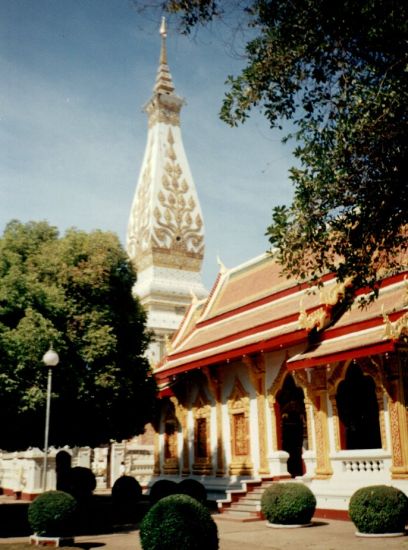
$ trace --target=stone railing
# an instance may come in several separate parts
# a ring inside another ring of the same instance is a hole
[[[350,479],[356,477],[363,481],[371,479],[374,481],[382,482],[389,481],[391,465],[391,453],[385,451],[381,449],[368,449],[364,450],[349,450],[340,451],[330,456],[334,476]]]

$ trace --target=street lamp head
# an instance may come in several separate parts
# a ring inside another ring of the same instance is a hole
[[[57,353],[53,350],[52,345],[51,345],[49,350],[45,353],[42,359],[45,365],[50,368],[56,366],[59,362],[59,357]]]

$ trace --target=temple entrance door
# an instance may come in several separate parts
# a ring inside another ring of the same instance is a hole
[[[290,375],[285,378],[282,388],[277,395],[277,401],[279,405],[280,417],[281,441],[280,448],[289,454],[287,465],[288,472],[293,477],[304,475],[305,469],[302,457],[302,451],[303,447],[307,447],[307,435],[305,419],[305,414],[304,397],[302,389],[296,386]]]

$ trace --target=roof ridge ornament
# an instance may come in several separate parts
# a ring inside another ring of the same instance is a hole
[[[227,272],[228,271],[226,267],[220,258],[221,257],[217,254],[216,260],[218,265],[219,265],[221,275]]]

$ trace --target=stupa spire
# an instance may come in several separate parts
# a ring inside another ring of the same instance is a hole
[[[166,42],[167,34],[167,30],[165,17],[162,17],[162,20],[160,28],[161,41],[161,47],[159,64],[154,91],[155,93],[166,94],[172,94],[175,90],[169,68],[167,62],[167,47]]]
[[[162,38],[161,52],[160,57],[160,65],[162,64],[166,64],[167,66],[167,52],[166,45],[167,31],[166,20],[164,16],[162,18],[160,30],[160,34]]]
[[[204,224],[198,196],[183,144],[180,125],[180,113],[185,101],[176,94],[167,62],[166,37],[166,23],[163,17],[160,28],[161,46],[159,66],[152,96],[144,109],[148,116],[147,143],[129,219],[127,239],[127,249],[130,258],[137,270],[138,276],[134,290],[148,314],[147,326],[155,334],[155,341],[149,349],[148,355],[153,364],[161,358],[165,346],[164,336],[170,337],[178,327],[186,308],[191,302],[191,291],[199,300],[208,294],[201,281],[201,269],[204,252]]]

